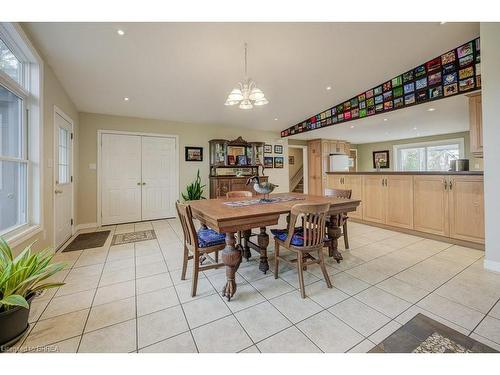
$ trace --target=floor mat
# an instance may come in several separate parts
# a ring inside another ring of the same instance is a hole
[[[497,351],[445,325],[419,313],[413,318],[372,349],[369,353],[492,353]]]
[[[87,249],[100,247],[104,246],[105,243],[111,231],[98,231],[100,232],[85,233],[77,235],[77,237],[61,252],[67,252]]]
[[[144,231],[140,231],[120,234],[114,235],[111,245],[118,245],[143,241],[151,240],[156,239],[156,235],[154,230],[146,230]]]

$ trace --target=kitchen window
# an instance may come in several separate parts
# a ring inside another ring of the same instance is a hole
[[[450,161],[464,157],[464,138],[454,139],[427,142],[410,144],[402,144],[394,146],[394,164],[397,171],[448,171],[450,168]]]
[[[40,168],[41,150],[40,121],[41,117],[40,106],[41,71],[40,67],[41,61],[18,25],[11,23],[0,23],[0,235],[14,246],[41,229],[41,180]]]

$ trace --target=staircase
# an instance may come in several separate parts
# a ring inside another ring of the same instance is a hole
[[[303,179],[302,177],[299,182],[293,190],[293,192],[298,193],[302,193],[304,192]]]

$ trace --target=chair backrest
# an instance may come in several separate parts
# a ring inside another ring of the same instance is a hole
[[[289,235],[285,244],[288,248],[290,245],[298,216],[302,216],[302,221],[304,240],[304,247],[316,247],[322,245],[325,239],[326,217],[330,207],[330,203],[322,204],[297,204],[292,207],[288,231]]]
[[[197,247],[198,243],[198,239],[196,230],[192,218],[192,214],[190,205],[180,203],[178,200],[176,203],[176,207],[181,224],[184,236],[184,240],[185,244],[193,247]]]
[[[230,191],[226,193],[226,197],[229,198],[237,198],[252,197],[252,193],[250,191],[246,191],[245,190],[241,191]]]
[[[334,189],[326,188],[325,191],[325,196],[330,197],[343,198],[350,199],[352,194],[352,190],[344,189],[338,189],[332,188]]]

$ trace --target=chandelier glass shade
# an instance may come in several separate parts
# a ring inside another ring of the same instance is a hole
[[[238,87],[234,88],[229,94],[224,105],[229,106],[239,105],[237,106],[241,109],[251,109],[255,106],[261,106],[266,104],[269,102],[266,98],[262,90],[258,88],[253,80],[249,78],[244,78],[246,79],[238,83]],[[244,59],[245,67],[245,77],[247,77],[247,45],[245,42],[245,61]]]

